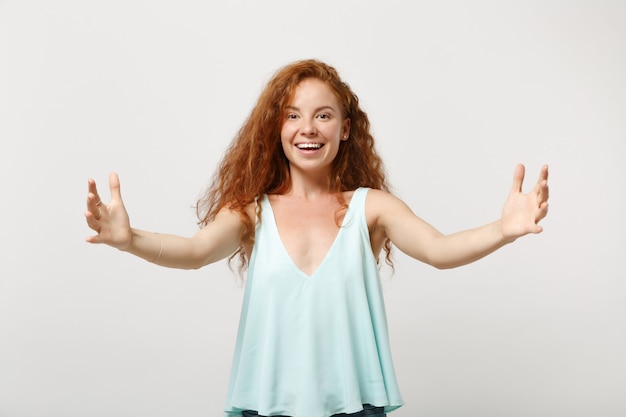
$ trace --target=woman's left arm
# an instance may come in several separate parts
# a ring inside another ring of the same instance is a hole
[[[448,235],[444,235],[432,226],[414,214],[406,204],[390,194],[379,192],[372,193],[368,210],[375,228],[380,229],[391,242],[407,255],[440,269],[454,268],[478,260],[520,237],[530,233],[540,233],[543,229],[538,223],[547,215],[548,205],[548,167],[544,166],[541,170],[538,180],[532,191],[526,194],[521,192],[525,173],[524,165],[519,164],[515,171],[513,185],[504,205],[500,219],[486,225]]]

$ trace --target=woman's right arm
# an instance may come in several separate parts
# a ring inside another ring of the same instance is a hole
[[[113,173],[108,179],[111,192],[111,201],[107,206],[102,203],[94,180],[89,179],[88,184],[87,210],[85,215],[88,226],[98,234],[87,237],[87,243],[106,244],[162,266],[184,269],[196,269],[225,258],[239,248],[244,227],[239,213],[228,209],[222,209],[216,216],[214,220],[192,237],[185,237],[144,231],[131,228],[128,214],[123,204],[118,175]]]

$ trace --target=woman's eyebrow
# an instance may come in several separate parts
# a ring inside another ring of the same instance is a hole
[[[316,112],[323,110],[331,110],[336,112],[336,109],[333,107],[329,105],[324,105],[315,109],[315,113]],[[300,108],[296,106],[291,105],[287,105],[285,110],[289,110],[300,111]]]

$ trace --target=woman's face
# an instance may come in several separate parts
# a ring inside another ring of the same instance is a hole
[[[338,151],[341,141],[348,140],[350,125],[350,120],[343,117],[343,111],[335,94],[325,82],[315,78],[310,78],[302,81],[296,88],[292,98],[287,104],[283,117],[281,132],[281,139],[283,150],[290,163],[290,169],[293,175],[294,170],[327,174]]]

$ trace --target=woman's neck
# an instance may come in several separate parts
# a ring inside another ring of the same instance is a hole
[[[283,194],[307,200],[314,200],[322,197],[326,197],[334,193],[329,189],[328,178],[328,174],[320,175],[312,175],[308,172],[306,176],[299,172],[294,172],[293,169],[290,173],[290,185],[289,190]]]

